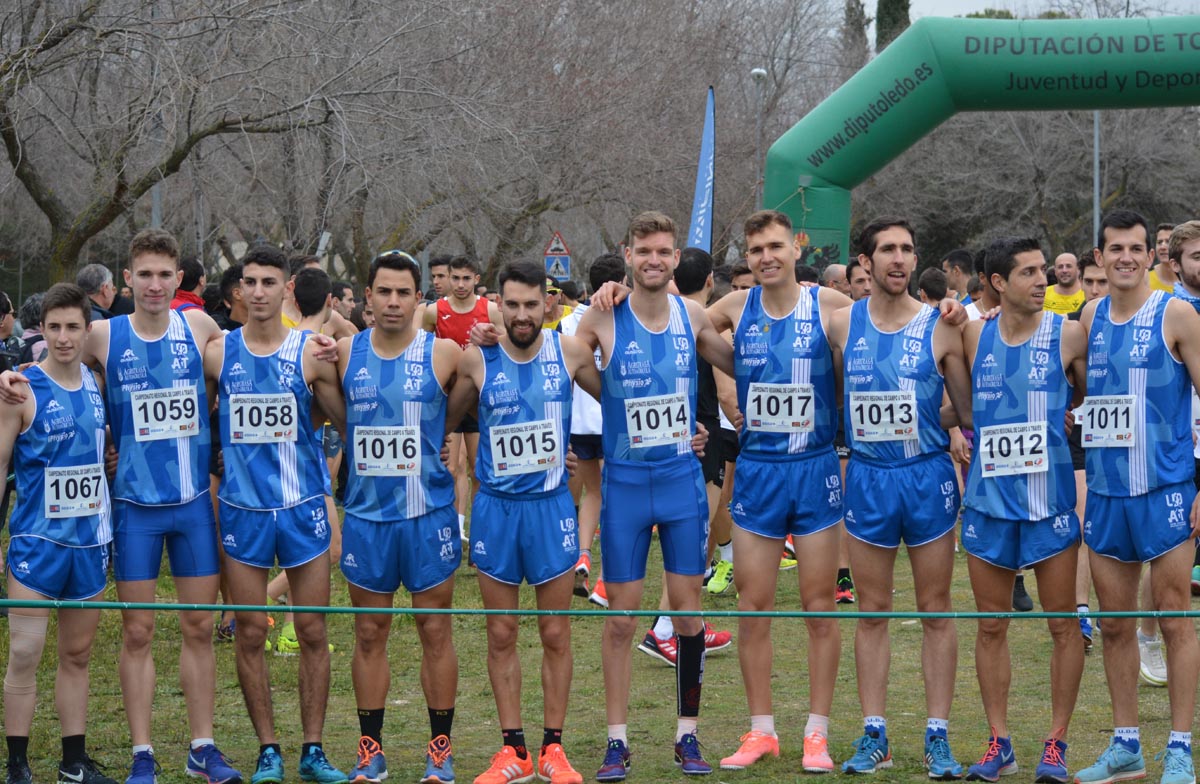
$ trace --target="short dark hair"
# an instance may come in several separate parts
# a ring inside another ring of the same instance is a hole
[[[320,265],[320,258],[314,255],[302,254],[294,254],[286,258],[288,265],[287,269],[289,276],[295,276],[301,270],[314,263]]]
[[[220,295],[223,302],[227,303],[231,303],[232,293],[233,289],[239,286],[242,275],[243,268],[241,263],[237,263],[232,265],[222,273],[220,281]]]
[[[156,253],[164,255],[178,261],[180,254],[180,250],[178,242],[172,234],[160,228],[149,228],[138,231],[131,240],[128,251],[130,265],[135,257],[147,253]]]
[[[1079,260],[1080,275],[1082,276],[1084,270],[1090,266],[1100,267],[1099,263],[1095,258],[1094,253],[1088,253],[1084,255],[1078,256]]]
[[[855,269],[859,268],[862,266],[857,256],[852,256],[847,263],[846,275],[848,281]]]
[[[876,238],[878,234],[889,228],[896,227],[906,229],[916,245],[916,236],[915,231],[909,222],[904,218],[887,216],[874,219],[863,228],[859,235],[858,244],[861,253],[869,257],[873,256],[877,243]]]
[[[970,251],[964,247],[953,250],[944,257],[943,262],[947,264],[952,268],[958,269],[963,274],[969,276],[974,275],[974,260]]]
[[[748,274],[752,274],[751,270],[747,264],[743,262],[740,262],[733,265],[731,271],[731,279]]]
[[[330,278],[324,271],[316,268],[304,268],[295,275],[294,298],[298,309],[303,317],[313,316],[320,312],[325,305],[332,289]]]
[[[674,272],[674,279],[680,294],[688,295],[702,290],[713,268],[713,260],[709,253],[700,248],[688,247],[681,252],[680,260]]]
[[[428,265],[431,272],[436,267],[441,267],[443,266],[448,267],[452,258],[450,255],[441,255],[430,258]]]
[[[252,263],[257,265],[278,268],[286,277],[292,275],[288,257],[280,249],[267,243],[257,243],[250,247],[242,259],[243,273],[246,266]]]
[[[62,282],[55,284],[48,289],[42,301],[39,323],[44,323],[47,315],[51,310],[63,308],[77,308],[81,311],[85,325],[91,322],[92,308],[92,303],[84,289],[73,283]]]
[[[973,266],[976,276],[986,278],[986,248],[980,248],[973,256]]]
[[[221,296],[221,292],[219,283],[208,283],[205,287],[201,295],[206,313],[211,315],[216,312],[222,307]]]
[[[658,233],[669,233],[674,240],[677,236],[677,230],[676,225],[672,219],[664,213],[656,211],[645,211],[635,216],[629,224],[626,240],[631,247],[635,238],[640,239]]]
[[[1176,224],[1170,223],[1159,223],[1156,228],[1155,232],[1156,236],[1158,232],[1165,231],[1172,231],[1176,228]]]
[[[1010,237],[1002,237],[990,243],[986,249],[986,275],[990,279],[993,274],[998,274],[1007,281],[1015,263],[1015,256],[1023,252],[1036,251],[1041,251],[1041,244],[1036,238]]]
[[[948,283],[945,273],[940,269],[934,266],[930,266],[921,273],[918,280],[918,289],[926,295],[926,297],[934,301],[940,301],[946,297],[948,289]]]
[[[593,293],[605,283],[610,281],[620,283],[626,279],[626,266],[624,260],[616,253],[607,253],[599,256],[591,263],[588,269],[589,287]]]
[[[547,289],[544,265],[527,260],[518,260],[509,263],[501,271],[498,278],[499,291],[503,297],[505,283],[511,281],[525,285],[537,287],[544,296]]]
[[[421,270],[419,265],[408,253],[398,250],[390,250],[377,255],[372,261],[368,269],[367,287],[373,287],[377,272],[381,269],[387,269],[395,271],[408,271],[413,276],[415,292],[419,293],[421,285]],[[431,261],[430,267],[434,266]]]
[[[1139,213],[1131,210],[1115,210],[1103,216],[1097,235],[1097,247],[1103,250],[1105,243],[1105,231],[1109,228],[1121,230],[1134,228],[1139,225],[1143,227],[1145,232],[1147,248],[1151,249],[1154,244],[1146,218]]]
[[[349,290],[352,299],[354,295],[353,286],[348,282],[338,280],[340,281],[333,281],[331,285],[331,292],[333,297],[340,300],[346,296],[346,291]]]
[[[814,267],[803,263],[797,263],[794,272],[796,283],[805,282],[820,283],[820,275]]]
[[[18,317],[23,327],[28,328],[34,327],[40,322],[41,316],[41,308],[45,295],[43,291],[29,295],[20,307],[18,313]]]
[[[712,272],[713,282],[712,302],[719,300],[730,292],[731,288],[731,267],[727,263],[714,268]]]
[[[451,270],[458,269],[469,269],[473,274],[477,275],[481,274],[481,268],[477,261],[465,255],[458,255],[449,260],[449,267]],[[544,269],[542,274],[544,275]]]
[[[201,278],[205,278],[205,270],[198,260],[190,256],[178,260],[178,265],[183,271],[183,276],[179,288],[188,292],[193,292],[199,286]]]
[[[572,280],[565,280],[560,285],[560,290],[565,296],[573,300],[578,300],[583,295],[579,284]]]
[[[791,220],[785,213],[774,210],[761,210],[752,214],[745,219],[743,226],[743,232],[746,237],[762,232],[772,224],[780,225],[790,233],[794,230]]]

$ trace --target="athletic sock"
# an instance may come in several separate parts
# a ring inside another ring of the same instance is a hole
[[[669,640],[675,633],[673,622],[671,616],[658,616],[653,628],[653,632],[656,638],[660,640]]]
[[[607,730],[607,735],[609,740],[618,740],[627,745],[628,741],[627,736],[628,731],[627,724],[617,724],[615,725],[608,725]]]
[[[945,738],[948,733],[948,720],[930,717],[927,720],[926,731],[925,735],[927,740],[934,735],[940,735]]]
[[[810,713],[807,720],[803,736],[807,737],[815,732],[823,736],[828,737],[829,724],[830,720],[828,716]]]
[[[699,713],[705,654],[705,635],[703,629],[696,634],[687,636],[677,635],[677,696],[678,708],[677,715],[684,718],[697,718]]]
[[[212,738],[194,738],[190,744],[190,749],[195,750],[207,745],[215,745],[215,740]]]
[[[153,749],[151,744],[138,744],[132,746],[132,753],[135,755],[142,752],[148,752],[153,754]]]
[[[358,714],[360,729],[360,735],[370,738],[382,745],[382,730],[385,712],[385,708],[377,709],[359,709]]]
[[[852,581],[850,570],[847,566],[844,568],[839,568],[837,575],[837,582],[840,584],[844,578],[846,580]]]
[[[264,744],[260,746],[260,755],[268,750],[272,750],[276,755],[281,755],[281,747],[277,742],[272,744]]]
[[[27,761],[29,741],[29,736],[16,736],[8,735],[6,738],[9,766],[11,767],[19,763]]]
[[[502,737],[503,745],[511,747],[516,751],[517,756],[521,759],[526,759],[529,757],[523,728],[516,728],[514,729],[502,729]]]
[[[677,721],[676,743],[679,743],[686,734],[695,734],[698,727],[698,719],[694,717],[689,718],[679,717]]]
[[[750,716],[750,721],[751,731],[757,731],[772,736],[776,736],[775,724],[773,714],[766,714],[762,715],[754,715]]]
[[[881,716],[866,716],[864,719],[864,735],[872,732],[876,732],[882,737],[886,737],[886,719]]]
[[[543,739],[542,748],[543,750],[548,746],[554,744],[562,744],[563,729],[559,728],[543,728]]]
[[[62,762],[64,767],[67,767],[78,762],[82,762],[85,757],[85,735],[81,734],[80,735],[66,736],[62,736]]]
[[[1168,743],[1168,747],[1176,746],[1184,748],[1190,755],[1191,751],[1191,732],[1181,732],[1172,730],[1170,734]]]
[[[1159,638],[1157,634],[1153,635],[1147,635],[1143,634],[1139,628],[1137,631],[1137,639],[1139,643],[1146,642],[1151,642]]]
[[[1131,751],[1136,752],[1140,750],[1140,734],[1139,727],[1136,726],[1132,727],[1115,727],[1113,733],[1114,740],[1119,741]]]
[[[431,739],[443,735],[450,738],[453,722],[455,709],[452,707],[448,709],[438,709],[428,708],[428,712],[431,731]]]
[[[721,560],[732,562],[733,558],[733,547],[732,540],[722,543],[717,544]]]
[[[322,742],[304,742],[302,745],[302,758],[309,756],[309,754],[315,751],[322,751]]]
[[[1076,610],[1078,614],[1086,614],[1090,612],[1089,604],[1084,603],[1082,604],[1077,604]]]

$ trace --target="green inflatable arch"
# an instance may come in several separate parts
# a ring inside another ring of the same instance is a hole
[[[876,58],[771,145],[766,162],[764,205],[786,212],[824,261],[844,261],[849,247],[850,191],[958,111],[1105,109],[1200,104],[1200,16],[1142,19],[1006,21],[1002,20],[926,18],[917,21]]]

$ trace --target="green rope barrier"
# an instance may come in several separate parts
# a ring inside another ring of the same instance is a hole
[[[531,609],[339,607],[276,605],[192,604],[94,601],[24,600],[0,599],[0,608],[27,608],[112,610],[274,612],[313,613],[332,615],[384,614],[401,615],[452,615],[475,616],[499,615],[516,616],[640,617],[671,616],[718,618],[740,617],[763,618],[834,618],[852,620],[872,618],[895,619],[959,619],[1014,618],[1018,619],[1089,618],[1200,618],[1200,610],[1095,611],[1082,614],[1075,612],[1003,612],[993,613],[973,611],[926,612],[910,611],[874,612],[809,611],[671,610],[545,610]]]

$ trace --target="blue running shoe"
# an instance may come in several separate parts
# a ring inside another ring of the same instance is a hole
[[[1194,770],[1191,750],[1181,744],[1169,744],[1165,751],[1156,756],[1156,759],[1164,759],[1164,769],[1161,780],[1161,784],[1195,784],[1196,780]]]
[[[989,745],[984,755],[979,762],[970,766],[966,777],[968,781],[978,781],[997,782],[1001,776],[1013,774],[1019,770],[1012,747],[1010,738],[992,735],[989,740]]]
[[[1107,749],[1102,753],[1095,764],[1076,773],[1073,780],[1077,784],[1107,784],[1118,781],[1143,778],[1146,774],[1144,760],[1140,750],[1131,750],[1128,745],[1114,738]]]
[[[273,749],[268,748],[261,752],[258,759],[255,773],[251,776],[251,784],[282,784],[284,776],[284,765],[281,755]]]
[[[224,755],[212,744],[207,744],[198,748],[190,750],[185,771],[186,775],[205,779],[210,784],[241,784],[243,778],[241,773],[230,765]]]
[[[609,738],[604,760],[596,775],[596,779],[601,782],[622,781],[626,778],[626,773],[631,764],[631,755],[624,741]]]
[[[371,737],[362,736],[359,741],[356,766],[351,772],[349,778],[350,782],[369,782],[373,784],[377,784],[387,778],[388,774],[386,766],[386,761],[380,744]]]
[[[134,753],[129,776],[126,780],[126,784],[157,784],[157,775],[161,769],[152,751],[141,751]]]
[[[864,734],[855,744],[855,753],[850,760],[843,763],[843,772],[852,774],[873,773],[877,770],[893,767],[887,736],[874,730]]]
[[[450,738],[444,734],[437,736],[430,741],[427,748],[425,776],[421,779],[421,784],[452,784],[455,780],[453,765],[453,756]]]
[[[1065,757],[1068,745],[1056,736],[1052,736],[1046,740],[1043,756],[1036,769],[1035,780],[1038,784],[1065,784],[1069,778]]]
[[[963,778],[963,767],[956,759],[951,752],[946,734],[940,732],[930,732],[926,734],[924,760],[928,778],[938,780],[957,780]]]
[[[712,766],[704,760],[701,753],[699,741],[694,733],[686,733],[675,745],[674,753],[675,763],[685,775],[707,775],[712,773]]]
[[[300,777],[303,781],[317,782],[319,784],[343,784],[348,781],[346,774],[334,767],[327,759],[321,747],[317,746],[311,746],[308,752],[301,757],[298,770]]]
[[[1086,616],[1079,616],[1079,623],[1080,631],[1085,646],[1085,650],[1090,650],[1093,646],[1094,629],[1090,619]]]

